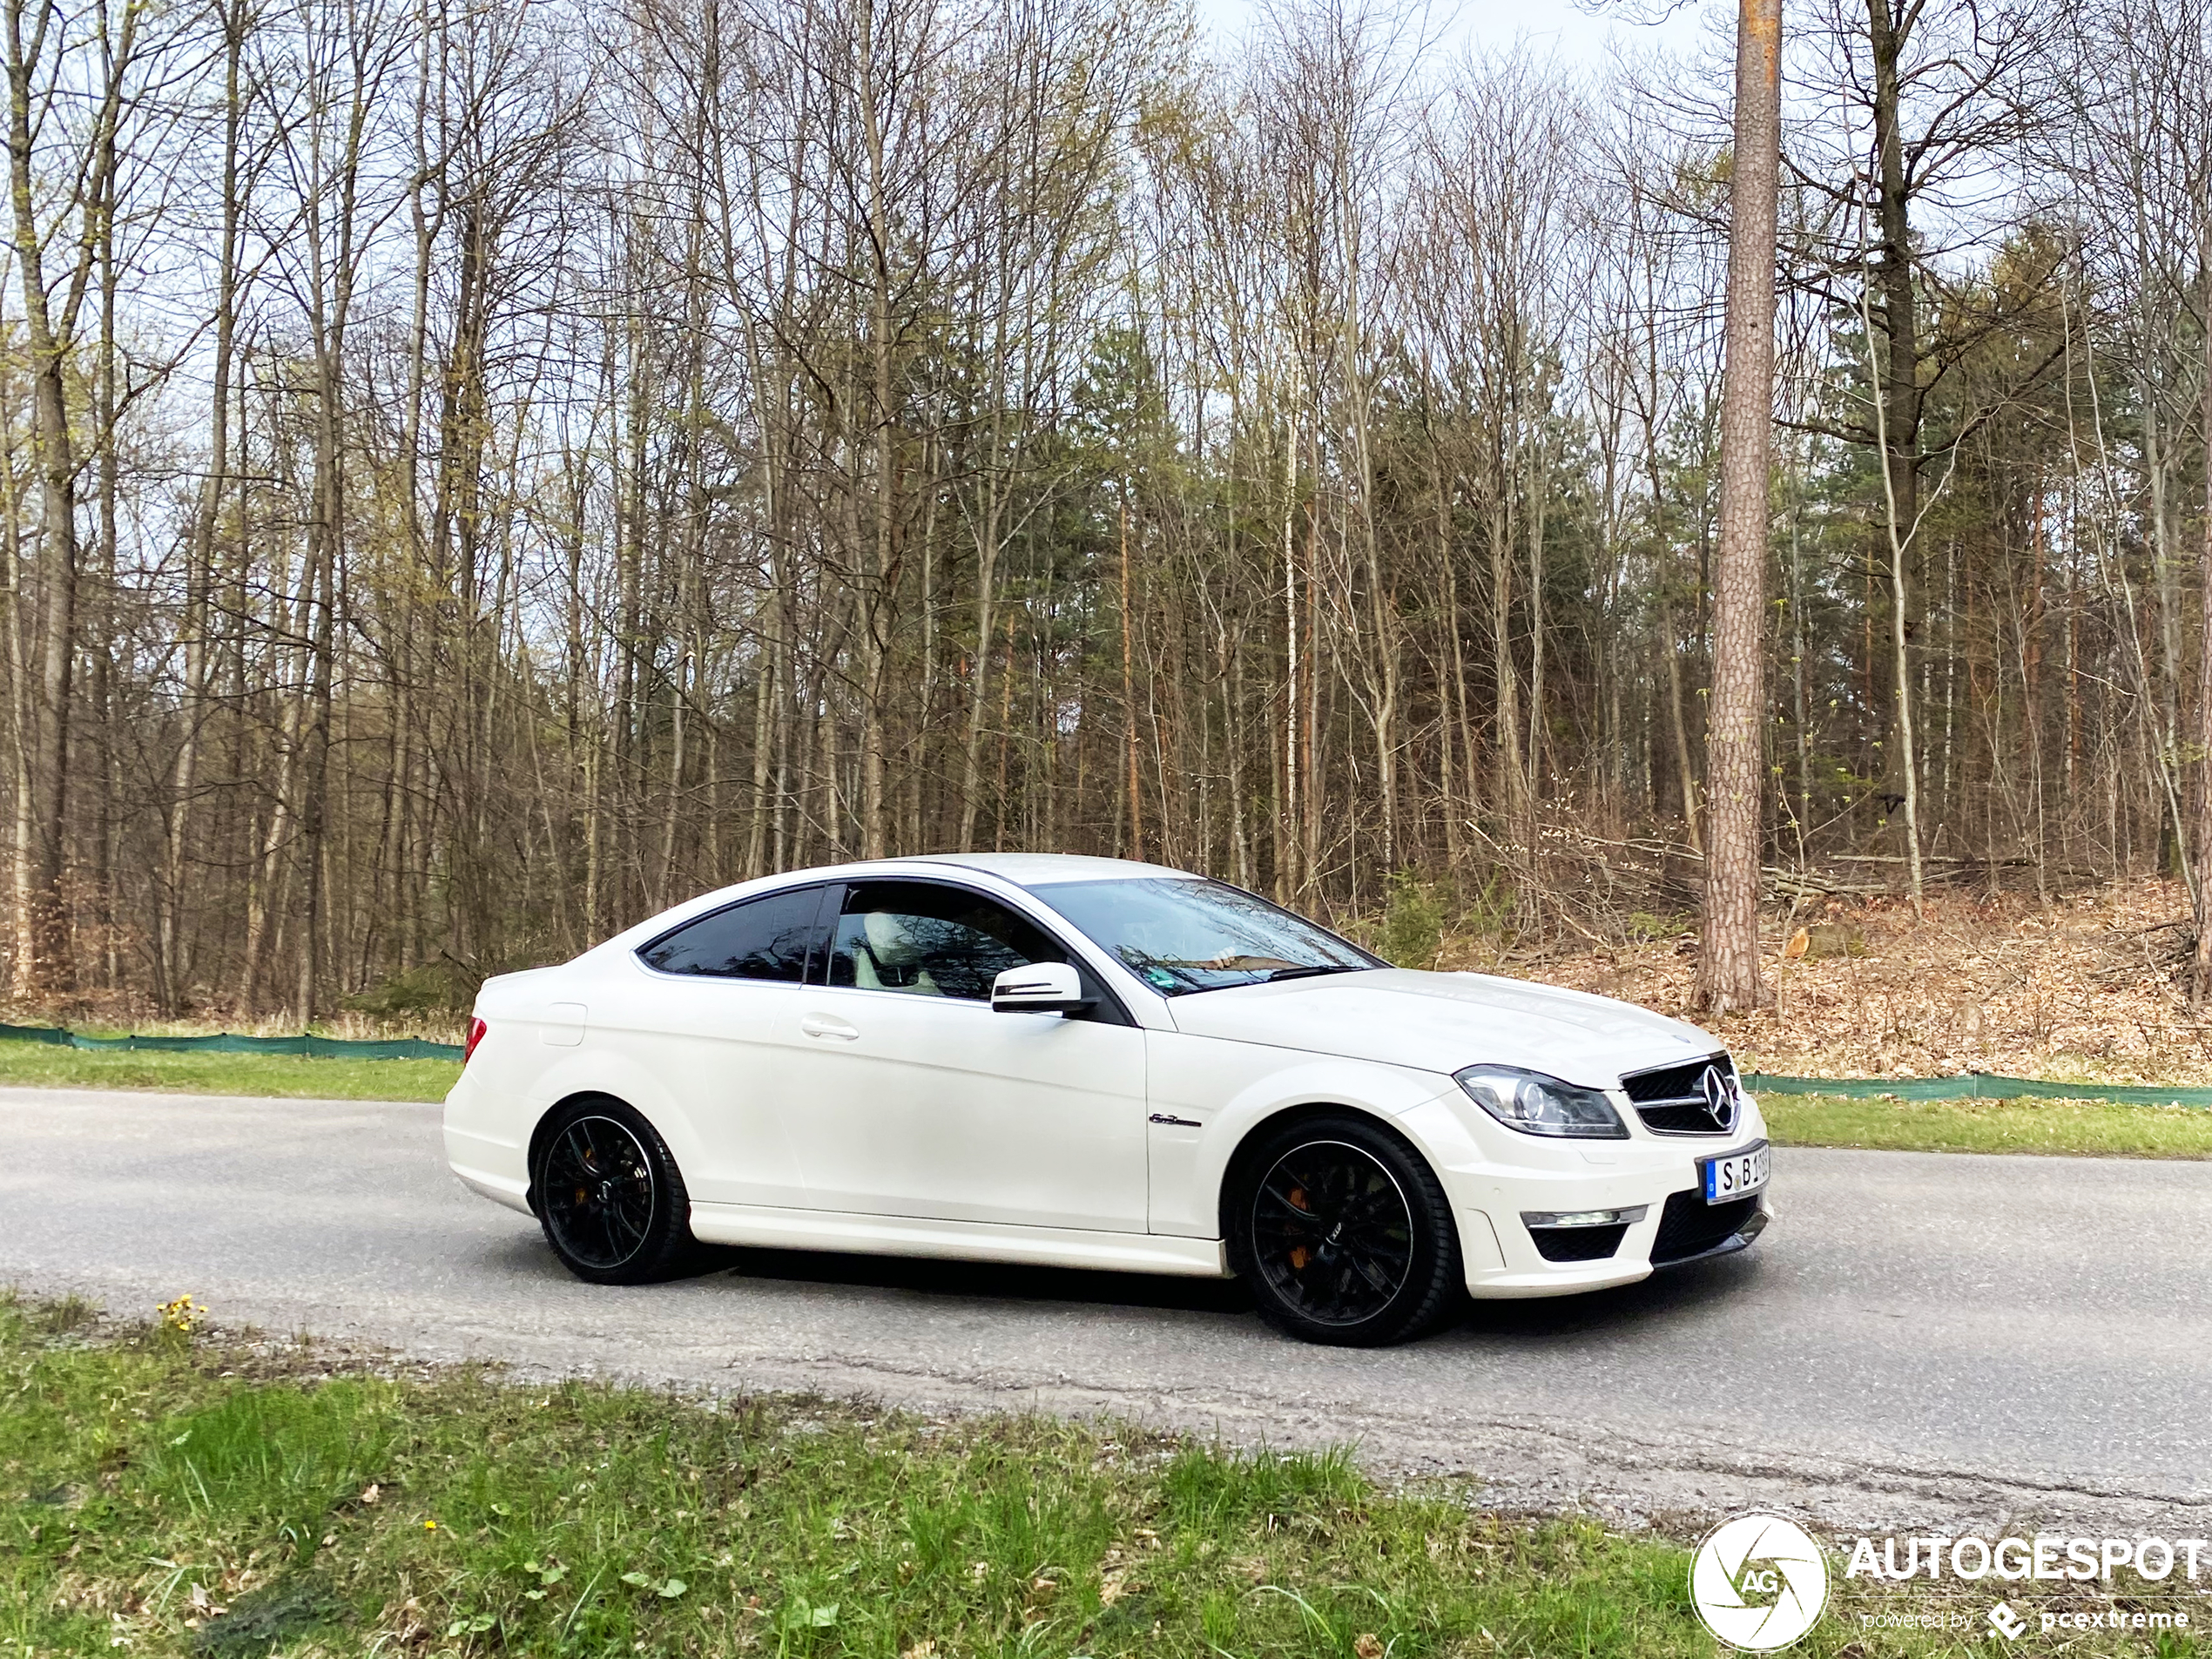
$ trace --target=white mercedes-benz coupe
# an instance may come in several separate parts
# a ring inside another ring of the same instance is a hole
[[[1769,1152],[1761,1116],[1719,1044],[1695,1028],[1605,998],[1484,974],[1405,971],[1243,889],[1159,866],[1076,856],[974,853],[846,864],[748,882],[686,902],[558,966],[489,979],[477,998],[462,1077],[445,1103],[448,1162],[470,1189],[537,1218],[553,1251],[578,1278],[636,1285],[678,1272],[696,1242],[961,1258],[1245,1279],[1264,1316],[1301,1339],[1364,1345],[1399,1340],[1439,1324],[1463,1297],[1538,1297],[1629,1284],[1662,1267],[1742,1250],[1766,1226]]]

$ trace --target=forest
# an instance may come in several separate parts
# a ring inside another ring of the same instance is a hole
[[[3,0],[10,207],[0,241],[0,519],[9,897],[0,911],[10,1001],[300,1019],[461,1006],[484,974],[563,957],[680,898],[755,875],[842,859],[980,847],[1098,853],[1179,865],[1348,922],[1413,886],[1517,936],[1599,940],[1695,918],[1703,847],[1730,204],[1731,11],[1700,52],[1629,44],[1602,64],[1439,47],[1427,14],[1355,0],[1278,0],[1222,51],[1176,0]],[[2204,0],[1789,0],[1785,6],[1759,835],[1770,894],[2193,875],[2212,671],[2202,624],[2212,556],[2212,27]]]

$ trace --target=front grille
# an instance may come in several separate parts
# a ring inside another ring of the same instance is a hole
[[[1699,1091],[1703,1072],[1716,1063],[1731,1078],[1736,1075],[1731,1058],[1723,1052],[1682,1064],[1622,1076],[1621,1085],[1631,1102],[1640,1106],[1649,1103],[1702,1097]]]
[[[1719,1204],[1708,1204],[1698,1190],[1673,1193],[1667,1200],[1651,1251],[1650,1261],[1655,1267],[1696,1256],[1724,1244],[1750,1223],[1760,1203],[1757,1195]]]
[[[1528,1230],[1541,1256],[1550,1262],[1581,1262],[1609,1258],[1615,1255],[1628,1229],[1626,1224],[1606,1225],[1532,1228]]]
[[[1734,1132],[1734,1121],[1724,1127],[1715,1123],[1703,1094],[1703,1080],[1707,1069],[1717,1065],[1733,1082],[1737,1074],[1730,1057],[1723,1052],[1683,1064],[1624,1076],[1621,1083],[1647,1128],[1655,1133],[1674,1135],[1722,1135]]]
[[[1639,1108],[1638,1115],[1646,1126],[1656,1133],[1675,1135],[1720,1135],[1732,1132],[1732,1129],[1725,1131],[1716,1124],[1702,1096],[1693,1103],[1671,1103]]]

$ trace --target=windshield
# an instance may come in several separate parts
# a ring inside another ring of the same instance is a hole
[[[1091,940],[1109,952],[1157,991],[1170,996],[1276,980],[1372,968],[1384,964],[1347,941],[1251,894],[1214,881],[1173,878],[1138,878],[1045,884],[1030,889]]]

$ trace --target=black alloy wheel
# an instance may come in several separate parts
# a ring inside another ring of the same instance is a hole
[[[564,1264],[579,1278],[596,1284],[628,1285],[652,1282],[677,1271],[691,1249],[688,1195],[667,1146],[645,1119],[619,1101],[601,1097],[574,1101],[560,1109],[540,1139],[531,1191],[547,1240]]]
[[[1388,1170],[1369,1153],[1343,1143],[1310,1140],[1286,1152],[1260,1180],[1254,1197],[1252,1228],[1255,1260],[1275,1293],[1317,1324],[1352,1326],[1372,1318],[1401,1291],[1413,1261],[1414,1228],[1405,1197]]]
[[[1400,1340],[1428,1329],[1456,1307],[1464,1290],[1449,1204],[1425,1162],[1395,1134],[1372,1120],[1332,1116],[1306,1119],[1264,1137],[1241,1159],[1231,1237],[1232,1266],[1250,1283],[1260,1312],[1279,1328],[1310,1341],[1371,1346]]]

